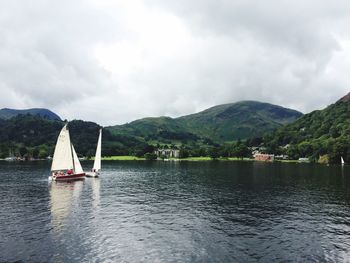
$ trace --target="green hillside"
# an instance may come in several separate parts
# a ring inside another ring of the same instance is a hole
[[[182,122],[188,129],[201,136],[208,137],[220,142],[257,137],[261,136],[278,128],[283,125],[294,121],[302,115],[300,112],[293,110],[270,104],[253,101],[244,101],[236,103],[221,105],[213,107],[199,113],[186,116],[179,118],[178,121]]]
[[[25,157],[44,158],[53,154],[55,144],[59,133],[64,124],[62,121],[50,120],[44,119],[38,116],[26,115],[19,115],[7,120],[0,120],[0,158],[4,158],[11,154],[17,156]],[[98,132],[101,126],[95,123],[78,120],[74,120],[68,123],[72,141],[78,154],[84,156],[92,156],[95,154]],[[113,135],[107,130],[103,130],[102,155],[131,155],[139,153],[142,154],[147,151],[149,146],[145,143],[140,141],[133,137],[129,136]]]
[[[174,119],[169,117],[147,118],[134,121],[128,124],[104,128],[103,133],[102,154],[106,156],[117,155],[133,155],[142,156],[146,153],[153,152],[155,145],[160,144],[167,148],[173,144],[181,148],[183,153],[193,156],[202,156],[212,154],[212,149],[231,141],[260,136],[298,118],[302,113],[270,104],[250,101],[216,106],[198,113]],[[6,157],[10,154],[23,157],[41,158],[52,155],[59,131],[65,123],[60,120],[51,119],[39,114],[19,114],[12,117],[8,116],[0,119],[0,158]],[[100,125],[90,122],[75,120],[68,123],[73,144],[79,155],[88,156],[94,155]],[[227,153],[233,150],[226,145],[222,150]]]
[[[287,125],[279,129],[271,135],[265,137],[265,144],[273,151],[282,151],[294,158],[304,157],[308,157],[314,160],[318,160],[320,156],[327,155],[329,161],[335,163],[339,163],[341,156],[349,162],[350,160],[350,92],[349,94],[333,104],[322,110],[317,110],[305,115],[293,123]]]
[[[132,122],[127,124],[110,127],[108,129],[112,134],[117,135],[124,135],[132,136],[142,141],[148,142],[152,144],[159,143],[167,144],[190,143],[201,143],[202,139],[196,135],[188,131],[188,130],[183,124],[183,123],[175,119],[168,117],[160,117],[156,118],[145,118],[138,120]]]
[[[149,118],[145,118],[123,125],[114,126],[107,128],[114,134],[126,134],[135,136],[146,141],[154,141],[162,143],[195,142],[202,142],[207,143],[213,141],[219,143],[262,136],[266,133],[270,132],[278,128],[299,118],[303,114],[297,111],[270,104],[253,101],[243,101],[235,103],[220,105],[210,108],[201,112],[173,119],[169,117]]]
[[[53,120],[61,120],[61,119],[58,115],[51,111],[47,109],[41,108],[36,108],[20,110],[16,109],[2,108],[4,109],[0,109],[0,119],[9,119],[19,115],[26,115],[39,116],[42,118]]]

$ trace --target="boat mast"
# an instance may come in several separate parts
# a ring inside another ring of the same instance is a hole
[[[75,174],[75,165],[74,161],[73,148],[71,141],[70,142],[71,154],[73,166],[73,171]],[[69,134],[68,125],[67,127],[68,132]]]
[[[73,171],[75,174],[75,165],[73,153],[72,143],[70,143],[71,148],[71,152],[73,165]]]

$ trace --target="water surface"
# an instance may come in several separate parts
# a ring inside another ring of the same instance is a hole
[[[344,262],[350,261],[350,167],[328,166],[305,164],[271,164],[248,162],[103,162],[103,174],[99,179],[92,178],[72,183],[48,183],[49,162],[14,163],[0,162],[0,261],[47,262],[236,262]],[[89,168],[92,163],[86,162],[82,165]]]

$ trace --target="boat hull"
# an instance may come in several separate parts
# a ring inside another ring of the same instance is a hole
[[[99,173],[97,172],[87,172],[86,175],[86,177],[95,177],[95,178],[99,177]]]
[[[52,176],[52,180],[57,181],[66,181],[81,180],[85,179],[86,175],[85,173],[78,173],[80,174],[75,174],[67,175],[69,174],[61,175],[54,175]]]

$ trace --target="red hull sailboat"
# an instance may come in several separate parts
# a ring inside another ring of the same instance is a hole
[[[51,168],[52,176],[51,175],[52,180],[58,181],[62,181],[81,180],[85,178],[85,174],[83,170],[73,145],[71,142],[68,128],[66,123],[62,129],[57,140]]]
[[[52,175],[52,179],[56,181],[66,181],[77,180],[81,180],[85,178],[86,174],[85,173],[75,174],[71,174],[73,175],[63,173],[61,174],[54,174]]]

